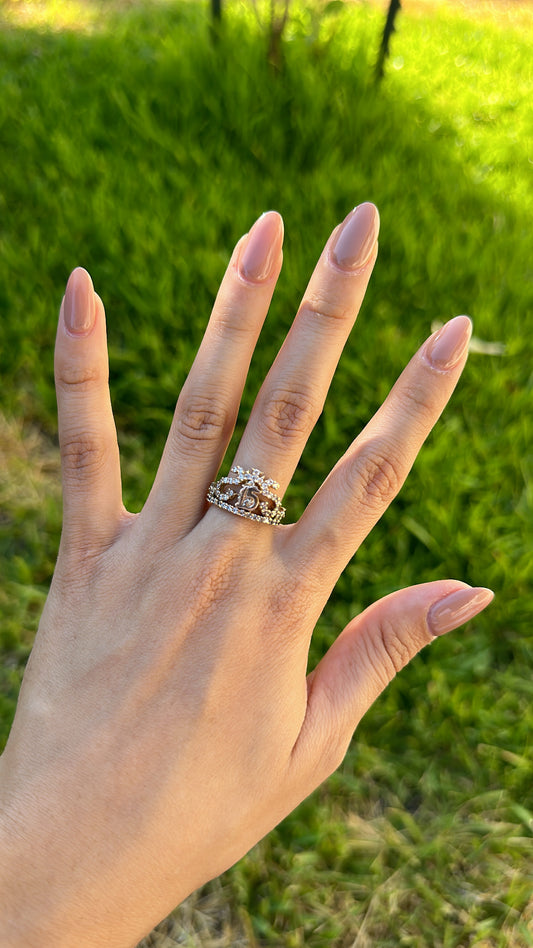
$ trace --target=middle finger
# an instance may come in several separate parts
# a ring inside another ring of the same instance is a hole
[[[360,308],[377,254],[379,216],[374,204],[364,203],[354,209],[333,233],[318,262],[290,331],[260,390],[233,463],[244,468],[258,468],[279,482],[282,494],[288,485],[310,434],[321,412],[336,366]]]

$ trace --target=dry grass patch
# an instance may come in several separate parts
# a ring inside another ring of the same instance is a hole
[[[43,508],[43,497],[54,498],[58,503],[61,495],[59,451],[36,427],[26,427],[20,419],[8,419],[0,411],[0,507],[4,518],[19,511],[39,511]]]

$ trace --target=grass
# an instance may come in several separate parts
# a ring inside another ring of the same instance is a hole
[[[69,270],[78,263],[89,268],[108,309],[113,398],[123,453],[126,502],[138,510],[150,485],[181,382],[188,370],[232,246],[265,207],[279,208],[286,221],[285,265],[243,403],[243,417],[284,333],[321,246],[332,228],[354,203],[372,198],[381,209],[380,259],[358,327],[343,358],[328,402],[288,495],[289,516],[294,519],[337,457],[379,403],[411,353],[429,332],[432,322],[465,310],[473,316],[477,345],[453,400],[421,455],[402,493],[343,576],[316,632],[312,656],[314,662],[350,616],[378,597],[403,585],[448,575],[492,587],[498,594],[488,613],[423,653],[393,682],[359,727],[344,766],[237,867],[188,901],[146,945],[375,948],[521,948],[533,944],[532,876],[533,798],[531,634],[533,509],[532,341],[533,336],[531,44],[533,16],[525,7],[519,23],[475,17],[475,8],[410,7],[401,15],[385,83],[377,90],[370,80],[383,13],[366,3],[335,9],[319,22],[310,8],[295,7],[287,36],[284,73],[274,76],[265,62],[265,41],[249,8],[229,2],[224,31],[216,48],[210,43],[203,5],[169,2],[142,5],[62,2],[4,5],[0,37],[0,334],[1,416],[0,435],[0,649],[0,742],[7,736],[20,680],[53,567],[60,527],[52,353],[57,310]],[[493,343],[505,344],[504,354],[490,355]]]

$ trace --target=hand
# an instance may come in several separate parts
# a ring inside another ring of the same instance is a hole
[[[181,394],[154,486],[140,515],[123,509],[117,442],[108,391],[104,309],[84,269],[72,273],[61,308],[56,347],[56,377],[64,489],[64,525],[57,567],[25,678],[10,739],[0,763],[0,849],[5,856],[0,881],[4,894],[2,946],[133,946],[187,894],[234,863],[340,764],[358,721],[391,678],[433,637],[462,623],[489,603],[492,593],[450,579],[402,590],[373,605],[348,625],[313,672],[305,678],[311,632],[340,573],[398,491],[422,443],[452,393],[467,357],[470,321],[459,316],[433,335],[412,359],[381,408],[334,468],[298,522],[284,527],[260,524],[205,503],[208,487],[217,474],[232,433],[250,360],[281,268],[283,230],[280,216],[272,212],[262,216],[236,246],[221,286],[203,342]],[[333,232],[314,272],[293,325],[259,393],[234,462],[245,468],[259,468],[286,488],[321,409],[339,357],[360,306],[377,254],[378,214],[371,204],[362,204]]]

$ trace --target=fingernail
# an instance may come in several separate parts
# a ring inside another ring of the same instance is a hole
[[[371,257],[379,232],[379,215],[376,207],[370,203],[363,203],[354,209],[345,219],[335,239],[330,251],[331,258],[338,267],[345,270],[355,270],[364,267]]]
[[[451,369],[459,362],[467,349],[472,332],[472,323],[469,317],[465,315],[461,315],[452,319],[429,338],[424,353],[427,359],[433,367],[443,370]]]
[[[494,597],[492,590],[482,587],[470,587],[461,589],[448,595],[431,606],[427,615],[427,624],[430,631],[434,636],[439,636],[458,627],[472,618],[480,612],[491,602]]]
[[[242,277],[246,280],[252,282],[263,282],[269,279],[273,273],[280,254],[283,241],[283,222],[281,216],[276,212],[266,212],[255,223],[251,229],[239,260],[239,270]]]
[[[80,267],[75,269],[71,274],[67,283],[63,305],[64,320],[67,330],[71,333],[77,335],[88,334],[93,327],[95,319],[95,306],[94,291],[92,281],[87,271]]]

